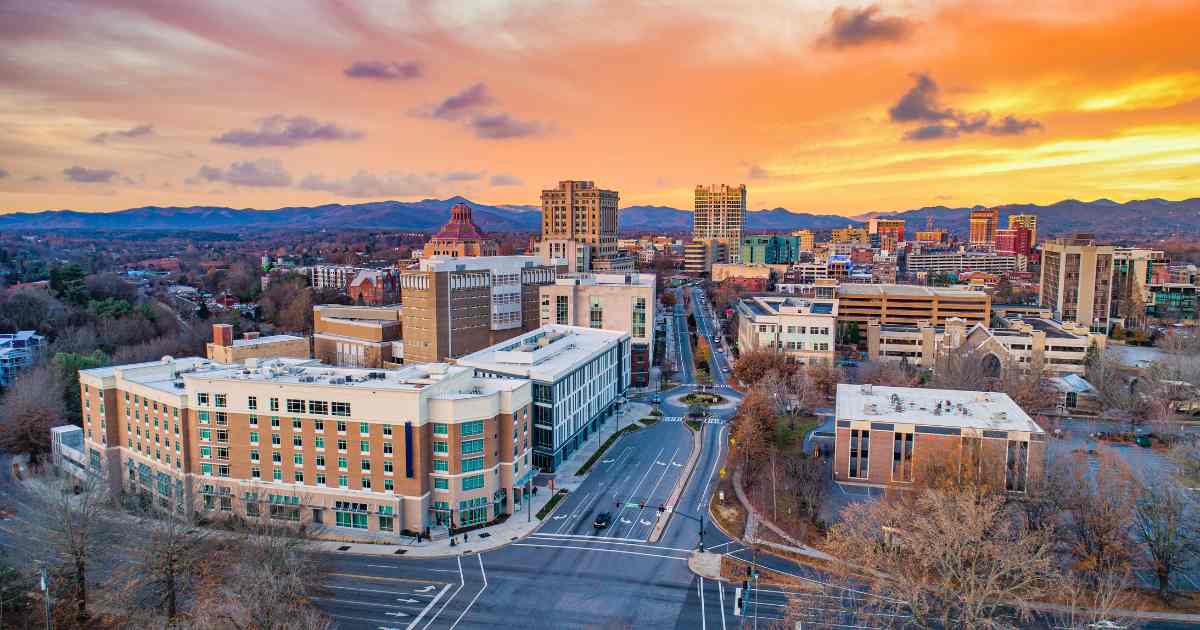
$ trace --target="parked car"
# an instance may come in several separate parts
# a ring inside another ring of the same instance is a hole
[[[612,519],[611,513],[604,512],[597,515],[593,523],[593,527],[598,530],[606,528],[611,525]]]

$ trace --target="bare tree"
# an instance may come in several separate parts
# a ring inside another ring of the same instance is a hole
[[[1130,589],[1133,585],[1132,571],[1129,566],[1111,568],[1098,574],[1083,574],[1069,570],[1061,579],[1057,589],[1060,598],[1065,605],[1064,609],[1054,616],[1055,627],[1076,630],[1093,629],[1112,623],[1116,610],[1132,607],[1136,602]],[[1135,627],[1123,619],[1121,628]]]
[[[827,549],[837,557],[852,558],[869,579],[874,594],[901,602],[916,626],[984,628],[1007,627],[1029,618],[1026,603],[1050,593],[1057,579],[1057,566],[1053,554],[1053,540],[1046,532],[1031,530],[1005,506],[1004,497],[980,491],[972,485],[955,489],[917,489],[913,501],[882,501],[846,507],[840,522],[829,533]]]
[[[798,516],[805,519],[812,525],[819,524],[821,507],[830,486],[829,482],[831,475],[829,463],[815,456],[808,456],[801,452],[796,452],[782,459],[788,494],[798,512]]]
[[[81,624],[88,621],[89,573],[94,556],[111,542],[115,531],[106,515],[109,498],[106,488],[97,482],[69,477],[62,478],[48,477],[36,489],[35,498],[43,525],[45,538],[50,546],[49,550],[61,563],[58,567],[70,585],[70,597],[75,603],[75,617]]]
[[[163,613],[169,625],[179,616],[182,596],[187,594],[204,569],[205,560],[211,557],[206,548],[209,537],[209,531],[173,517],[169,514],[156,512],[154,508],[148,506],[136,514],[139,520],[137,528],[140,534],[136,540],[126,541],[133,562],[124,577],[130,592],[134,594],[135,603]]]
[[[1130,533],[1136,504],[1137,486],[1127,465],[1107,448],[1102,448],[1095,457],[1093,470],[1086,455],[1077,453],[1063,463],[1061,503],[1063,509],[1070,512],[1070,517],[1065,519],[1061,531],[1075,558],[1077,571],[1095,576],[1107,574],[1129,564],[1131,559]]]
[[[919,383],[919,376],[916,370],[907,363],[891,361],[865,362],[856,369],[857,382],[862,383],[868,383],[874,385],[893,387],[916,387]]]
[[[9,452],[29,455],[31,464],[36,466],[42,456],[48,453],[50,445],[50,428],[63,424],[64,406],[62,396],[62,383],[54,369],[46,364],[41,364],[20,374],[0,401],[0,447]]]
[[[1168,458],[1176,467],[1176,473],[1183,484],[1190,488],[1200,487],[1200,443],[1193,441],[1180,441],[1175,444],[1168,453]]]
[[[930,387],[942,389],[981,391],[989,389],[989,372],[985,364],[986,353],[974,351],[965,351],[959,350],[941,354],[936,360],[933,370],[933,376],[930,382]]]
[[[1133,537],[1140,543],[1154,568],[1160,597],[1164,600],[1170,600],[1170,578],[1200,554],[1200,532],[1196,522],[1193,502],[1187,491],[1173,478],[1166,475],[1155,475],[1141,483],[1133,516]]]

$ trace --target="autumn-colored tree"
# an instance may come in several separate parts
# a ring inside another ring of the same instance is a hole
[[[664,291],[660,293],[659,298],[663,308],[669,310],[673,308],[677,301],[674,293],[670,291]]]
[[[40,365],[19,375],[14,384],[0,400],[0,448],[12,454],[23,454],[28,456],[32,465],[37,466],[50,449],[50,429],[63,423],[64,407],[62,397],[62,387],[57,375],[50,366]]]
[[[753,473],[765,460],[770,448],[774,433],[774,425],[776,417],[776,405],[770,394],[761,389],[755,388],[743,400],[734,419],[732,432],[737,456],[748,472]],[[753,477],[749,476],[748,481],[753,482]]]
[[[751,388],[770,372],[774,371],[781,374],[788,374],[795,370],[796,366],[788,362],[786,356],[782,353],[770,350],[748,350],[742,352],[733,366],[733,375],[740,381]]]

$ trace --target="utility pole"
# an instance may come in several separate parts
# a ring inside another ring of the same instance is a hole
[[[47,567],[43,564],[40,568],[40,586],[43,593],[45,621],[45,626],[46,630],[51,630],[50,598],[48,589],[49,583],[48,572]]]

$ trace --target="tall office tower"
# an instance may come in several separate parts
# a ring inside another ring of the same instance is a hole
[[[1019,227],[1023,227],[1028,229],[1030,233],[1030,241],[1031,247],[1036,246],[1037,240],[1037,215],[1031,214],[1014,214],[1008,216],[1008,226],[1010,229]]]
[[[888,219],[872,218],[868,220],[868,235],[879,235],[880,240],[890,239],[897,242],[904,240],[905,228],[905,221],[902,219]]]
[[[1019,226],[1011,228],[1003,228],[996,230],[994,244],[996,253],[1018,254],[1024,256],[1030,256],[1032,249],[1031,232],[1027,227]]]
[[[709,186],[697,186],[695,190],[693,238],[697,241],[717,240],[727,245],[731,262],[738,262],[740,258],[740,245],[742,240],[745,223],[747,203],[747,190],[745,184],[734,187],[722,184]]]
[[[1052,310],[1060,321],[1072,321],[1091,328],[1094,332],[1107,333],[1111,306],[1114,269],[1114,247],[1110,245],[1097,245],[1094,236],[1089,234],[1078,234],[1070,238],[1061,238],[1048,241],[1043,245],[1039,293],[1041,306]]]
[[[994,209],[980,209],[972,210],[970,214],[970,224],[969,243],[974,246],[990,246],[994,243],[995,233],[999,223],[999,210]]]
[[[1112,296],[1110,312],[1113,317],[1124,319],[1126,328],[1145,323],[1147,307],[1153,306],[1154,297],[1150,287],[1154,280],[1156,273],[1168,268],[1169,261],[1163,251],[1134,248],[1115,248],[1114,254],[1113,296]]]
[[[559,181],[557,188],[542,190],[542,233],[539,253],[546,259],[555,258],[567,259],[571,272],[585,272],[590,270],[594,260],[619,258],[617,246],[619,194],[615,191],[596,188],[593,181]]]

